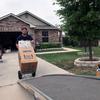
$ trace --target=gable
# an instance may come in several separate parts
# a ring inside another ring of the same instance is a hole
[[[19,16],[17,17],[19,17],[25,21],[35,26],[51,26],[46,23],[31,15],[27,13],[25,13]]]
[[[15,21],[16,23],[16,19],[17,20],[29,25],[29,24],[15,15],[11,13],[2,17],[0,17],[0,21],[5,20],[9,20],[10,22],[10,20],[14,22]]]
[[[23,26],[29,27],[29,24],[26,23],[20,19],[15,17],[16,16],[10,15],[9,16],[5,16],[1,18],[0,19],[0,31],[20,31],[20,28]]]

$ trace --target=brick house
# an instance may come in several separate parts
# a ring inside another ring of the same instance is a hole
[[[10,48],[14,49],[15,48],[16,38],[19,37],[17,36],[21,34],[20,29],[22,26],[26,26],[28,28],[29,32],[29,33],[33,38],[33,39],[39,43],[62,43],[62,34],[61,30],[56,27],[53,25],[40,18],[33,14],[27,11],[23,12],[17,15],[11,13],[7,15],[0,18],[0,45],[1,43],[3,47],[6,48]]]

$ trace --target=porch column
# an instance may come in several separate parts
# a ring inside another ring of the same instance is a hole
[[[63,42],[62,35],[62,31],[59,31],[59,42],[61,43],[61,47],[63,47]]]

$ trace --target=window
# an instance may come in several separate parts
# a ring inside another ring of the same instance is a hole
[[[48,31],[43,31],[42,34],[42,36],[46,36],[44,37],[48,36]]]
[[[42,42],[48,42],[48,37],[43,37],[42,40]]]
[[[42,31],[42,42],[48,42],[48,31]]]

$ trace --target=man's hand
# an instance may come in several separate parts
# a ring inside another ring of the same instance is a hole
[[[31,42],[33,48],[35,48],[35,41],[33,39]]]
[[[17,43],[16,46],[17,50],[19,47]]]
[[[35,41],[33,40],[30,42],[33,44],[35,44]]]

